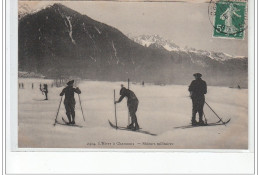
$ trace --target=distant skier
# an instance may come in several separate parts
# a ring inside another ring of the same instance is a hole
[[[24,85],[25,84],[21,83],[22,89],[24,89]]]
[[[65,98],[64,103],[66,111],[66,114],[69,121],[69,124],[75,124],[75,105],[76,103],[74,97],[74,93],[81,94],[81,92],[79,88],[78,87],[76,88],[73,87],[74,80],[72,80],[67,83],[68,86],[64,88],[60,94],[60,96],[63,96],[65,93]]]
[[[143,82],[145,81],[142,81],[142,85],[143,87],[145,83]]]
[[[127,97],[127,104],[128,108],[131,118],[131,124],[127,126],[128,129],[137,130],[139,130],[139,125],[137,121],[136,110],[137,112],[139,102],[136,96],[132,90],[127,89],[121,85],[120,95],[121,95],[118,101],[115,101],[115,105],[117,103],[119,103],[124,99],[122,98]]]
[[[204,94],[208,93],[207,92],[207,86],[206,82],[201,79],[202,75],[200,73],[196,73],[192,75],[196,78],[191,83],[188,90],[190,91],[190,98],[191,96],[193,106],[192,111],[192,125],[204,125],[204,122],[202,118],[203,116],[203,107],[205,102],[205,98]],[[197,123],[196,119],[196,115],[197,111],[199,114],[199,122]]]
[[[41,83],[39,88],[42,94],[43,96],[44,94],[42,90],[42,85]]]
[[[34,88],[34,84],[32,82],[32,90]]]
[[[45,96],[45,100],[48,100],[48,88],[47,84],[42,85],[44,86],[42,90],[40,86],[40,90],[42,91],[42,94],[43,92]]]

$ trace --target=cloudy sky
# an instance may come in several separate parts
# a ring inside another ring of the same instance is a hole
[[[186,46],[199,49],[224,52],[232,55],[241,56],[247,56],[248,47],[247,32],[244,40],[232,39],[212,38],[213,28],[210,22],[208,14],[208,7],[209,3],[204,3],[205,0],[195,0],[196,3],[184,2],[133,2],[111,1],[97,1],[99,2],[88,1],[20,1],[19,6],[26,4],[33,10],[35,10],[57,2],[88,16],[95,20],[102,22],[115,27],[125,34],[130,34],[134,36],[145,34],[157,34],[163,37],[163,38],[173,40],[175,44],[179,45],[181,48]]]

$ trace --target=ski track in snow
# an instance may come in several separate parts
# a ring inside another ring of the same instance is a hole
[[[88,143],[106,142],[137,143],[141,143],[134,146],[114,146],[114,148],[149,148],[154,149],[154,146],[144,146],[142,142],[158,143],[162,142],[169,143],[173,143],[173,146],[163,146],[160,148],[193,149],[246,149],[248,140],[248,107],[247,103],[248,89],[234,89],[223,87],[208,87],[208,94],[206,94],[206,101],[224,120],[231,118],[230,123],[226,126],[201,127],[186,129],[174,129],[177,127],[188,125],[191,119],[191,108],[192,104],[187,89],[189,85],[176,85],[158,86],[146,83],[143,88],[140,84],[130,84],[130,88],[134,91],[139,100],[139,105],[137,113],[138,122],[142,129],[158,135],[153,136],[127,131],[119,131],[109,126],[108,120],[115,122],[114,106],[113,101],[113,90],[116,89],[116,99],[119,99],[120,84],[128,84],[123,82],[82,81],[78,86],[82,92],[80,96],[83,109],[86,121],[84,122],[82,115],[78,96],[75,94],[76,105],[75,109],[76,113],[76,124],[84,126],[82,128],[63,126],[58,125],[53,127],[54,120],[56,115],[60,99],[59,94],[64,87],[57,88],[55,87],[51,88],[51,84],[52,80],[42,79],[21,79],[20,77],[19,82],[23,82],[25,88],[18,91],[18,123],[19,127],[18,142],[19,147],[46,148],[98,148],[98,146],[92,146]],[[122,102],[116,105],[118,126],[126,126],[128,113],[126,100],[125,98]],[[44,102],[44,98],[39,89],[39,83],[47,83],[49,88],[49,100]],[[205,104],[204,109],[208,123],[219,121]],[[58,121],[62,122],[61,117],[66,117],[64,105],[62,101],[58,117]],[[110,146],[101,146],[104,148],[113,148]],[[33,81],[34,89],[30,88]]]

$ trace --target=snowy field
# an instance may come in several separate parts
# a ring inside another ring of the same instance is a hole
[[[175,127],[189,125],[191,120],[191,108],[192,104],[187,90],[188,86],[176,85],[162,86],[150,85],[130,84],[130,89],[134,91],[139,100],[139,107],[137,112],[137,116],[140,127],[144,130],[158,135],[154,136],[130,131],[116,130],[109,125],[108,120],[115,123],[115,116],[113,100],[113,90],[116,89],[116,99],[119,99],[120,82],[82,81],[78,86],[82,92],[80,96],[83,109],[86,120],[84,123],[77,94],[75,94],[76,104],[76,124],[84,126],[81,128],[59,125],[53,126],[59,103],[61,97],[59,95],[63,88],[51,87],[52,80],[38,79],[19,79],[20,83],[24,82],[24,89],[19,89],[18,106],[18,146],[21,148],[139,148],[154,149],[158,148],[175,149],[247,149],[248,145],[248,104],[247,100],[248,94],[248,89],[234,89],[223,87],[208,87],[208,94],[206,94],[206,100],[223,120],[231,119],[228,125],[210,126],[182,129]],[[126,126],[128,113],[126,103],[126,98],[121,103],[117,104],[117,117],[119,126]],[[44,97],[39,89],[39,83],[48,83],[49,91],[49,101],[43,101]],[[204,110],[208,123],[219,121],[218,119],[205,104]],[[62,122],[61,117],[66,118],[65,110],[63,102],[57,119]],[[30,86],[34,82],[34,89]],[[124,83],[126,87],[128,83]]]

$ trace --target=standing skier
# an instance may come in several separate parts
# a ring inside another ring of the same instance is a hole
[[[139,125],[137,121],[136,110],[137,112],[139,102],[135,94],[131,90],[127,89],[121,85],[120,95],[121,95],[118,101],[115,101],[115,105],[117,103],[119,103],[124,99],[122,98],[127,97],[127,104],[128,108],[131,118],[131,124],[127,126],[128,129],[137,130],[139,130]]]
[[[47,84],[42,85],[44,86],[42,90],[41,88],[42,94],[43,92],[45,96],[45,100],[48,100],[48,88]]]
[[[191,96],[193,106],[192,107],[192,125],[204,125],[204,122],[202,118],[203,116],[203,107],[205,102],[205,98],[204,94],[208,93],[207,92],[207,86],[206,82],[201,79],[202,75],[200,73],[196,73],[192,75],[196,78],[191,83],[188,90],[190,91],[190,98]],[[196,115],[197,111],[199,114],[199,122],[197,123],[196,119]]]
[[[67,83],[68,86],[64,88],[60,94],[60,96],[63,96],[65,93],[65,98],[64,103],[66,111],[66,114],[69,121],[69,124],[75,124],[75,105],[76,103],[74,97],[74,93],[81,94],[81,92],[79,88],[78,87],[76,88],[73,87],[74,80],[72,80]],[[72,121],[71,119],[72,116]]]

